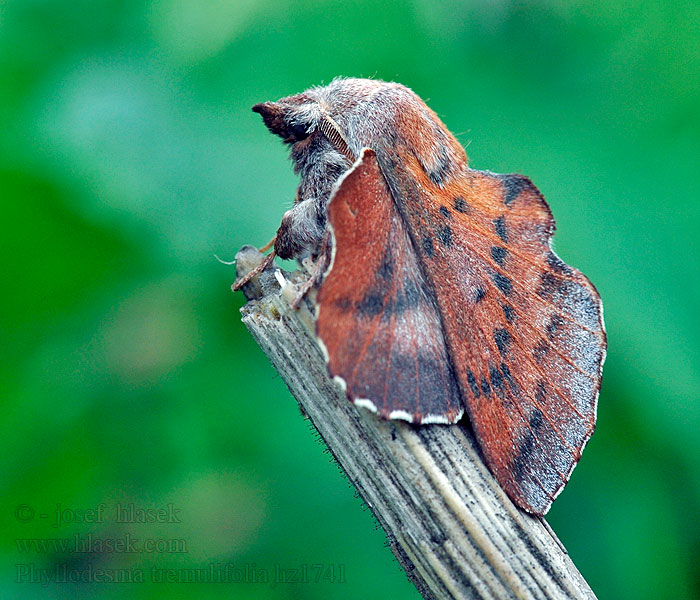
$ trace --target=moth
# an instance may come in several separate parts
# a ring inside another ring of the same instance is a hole
[[[544,515],[567,482],[594,428],[606,346],[602,306],[597,290],[583,274],[563,262],[551,248],[555,220],[541,193],[526,176],[470,169],[464,149],[436,115],[414,92],[401,84],[341,77],[328,85],[253,107],[269,129],[291,147],[291,158],[300,181],[293,207],[284,214],[268,262],[274,257],[303,259],[309,257],[318,265],[308,285],[318,285],[316,334],[327,356],[329,374],[341,384],[351,401],[385,419],[400,419],[416,424],[455,424],[466,412],[489,469],[515,503],[533,514]]]

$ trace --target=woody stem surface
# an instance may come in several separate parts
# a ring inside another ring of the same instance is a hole
[[[424,598],[455,599],[490,598],[549,599],[596,598],[544,518],[532,516],[515,507],[485,466],[468,426],[413,426],[401,421],[386,421],[352,404],[327,374],[326,363],[313,333],[312,300],[306,299],[296,311],[291,308],[298,287],[288,281],[282,289],[270,268],[243,289],[250,301],[241,309],[244,324],[273,364],[347,476],[383,528],[395,557]],[[252,267],[258,259],[250,247],[239,254],[238,270]]]

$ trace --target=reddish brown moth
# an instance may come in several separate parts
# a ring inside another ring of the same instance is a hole
[[[291,145],[291,158],[301,179],[294,205],[284,216],[274,242],[274,253],[284,258],[314,258],[318,267],[312,283],[318,285],[317,335],[327,355],[329,374],[341,383],[351,401],[387,419],[402,419],[415,424],[456,423],[466,411],[488,466],[507,493],[522,509],[544,515],[567,481],[594,429],[606,342],[600,298],[590,280],[560,260],[550,246],[555,221],[545,200],[528,178],[517,174],[503,175],[468,168],[465,151],[432,110],[411,90],[399,84],[363,79],[337,79],[328,85],[254,107],[270,130]]]

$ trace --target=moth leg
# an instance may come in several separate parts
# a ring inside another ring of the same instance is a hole
[[[310,198],[297,203],[284,214],[274,244],[277,255],[283,259],[302,258],[310,254],[317,248],[321,241],[325,224],[320,224],[315,199]]]
[[[321,242],[320,249],[312,272],[308,280],[302,286],[297,295],[291,303],[291,309],[297,309],[307,292],[319,283],[325,274],[327,268],[330,263],[331,249],[330,234],[327,230],[323,235]]]
[[[277,236],[275,235],[269,242],[259,249],[259,252],[264,253],[268,251],[271,247],[273,247],[276,241]]]
[[[272,263],[276,255],[274,250],[269,254],[267,255],[259,265],[250,271],[244,276],[237,280],[232,286],[232,291],[237,291],[255,277],[267,269]]]

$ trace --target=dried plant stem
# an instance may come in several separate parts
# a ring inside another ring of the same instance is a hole
[[[413,426],[400,421],[382,421],[369,411],[353,406],[328,376],[324,359],[313,335],[313,317],[305,301],[297,311],[289,307],[296,294],[296,287],[289,282],[281,290],[270,268],[243,289],[251,300],[242,310],[243,322],[276,368],[346,474],[385,531],[394,554],[423,597],[439,599],[506,598],[582,599],[595,596],[544,519],[526,514],[513,505],[484,464],[467,426]],[[239,253],[237,268],[244,272],[256,266],[256,251],[248,246]]]

